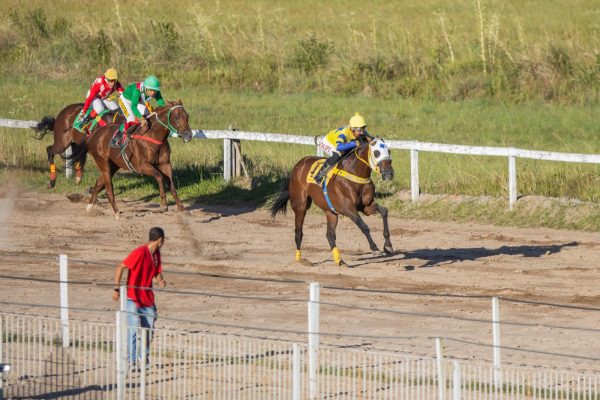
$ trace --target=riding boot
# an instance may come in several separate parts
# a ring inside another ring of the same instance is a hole
[[[80,123],[79,121],[79,126],[83,127],[93,119],[92,114],[91,116],[91,112],[90,114],[85,115],[82,117]]]
[[[340,157],[338,154],[335,154],[330,157],[326,159],[321,168],[318,172],[314,177],[314,178],[317,183],[317,184],[321,185],[327,174],[332,167],[339,161]]]

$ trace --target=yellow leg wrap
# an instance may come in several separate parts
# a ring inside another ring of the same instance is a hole
[[[336,264],[339,265],[340,265],[341,262],[341,258],[339,250],[337,247],[334,247],[332,250],[333,257]]]
[[[296,250],[295,258],[295,262],[296,260],[297,262],[301,260],[301,250]]]
[[[55,173],[56,172],[56,168],[55,164],[50,164],[50,171],[51,173]]]

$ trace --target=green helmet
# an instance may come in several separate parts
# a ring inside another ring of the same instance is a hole
[[[144,80],[143,84],[146,89],[157,90],[155,91],[160,91],[160,84],[158,78],[152,75],[150,75]]]

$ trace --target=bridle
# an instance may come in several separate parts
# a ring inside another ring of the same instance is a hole
[[[157,122],[168,130],[177,134],[177,135],[181,135],[178,129],[173,126],[170,121],[171,112],[177,108],[183,108],[183,105],[176,105],[171,107],[168,111],[166,121],[167,119],[167,125],[160,120],[156,111],[152,112],[148,117],[148,119],[154,116]],[[141,135],[133,135],[132,138],[143,140],[159,145],[165,144],[163,142],[159,141],[150,137]]]

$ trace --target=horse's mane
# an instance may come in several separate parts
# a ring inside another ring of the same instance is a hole
[[[178,101],[166,101],[164,106],[162,106],[155,108],[154,112],[159,112],[165,110],[167,110],[174,106],[181,105],[182,105],[182,101],[180,100],[176,100]]]

